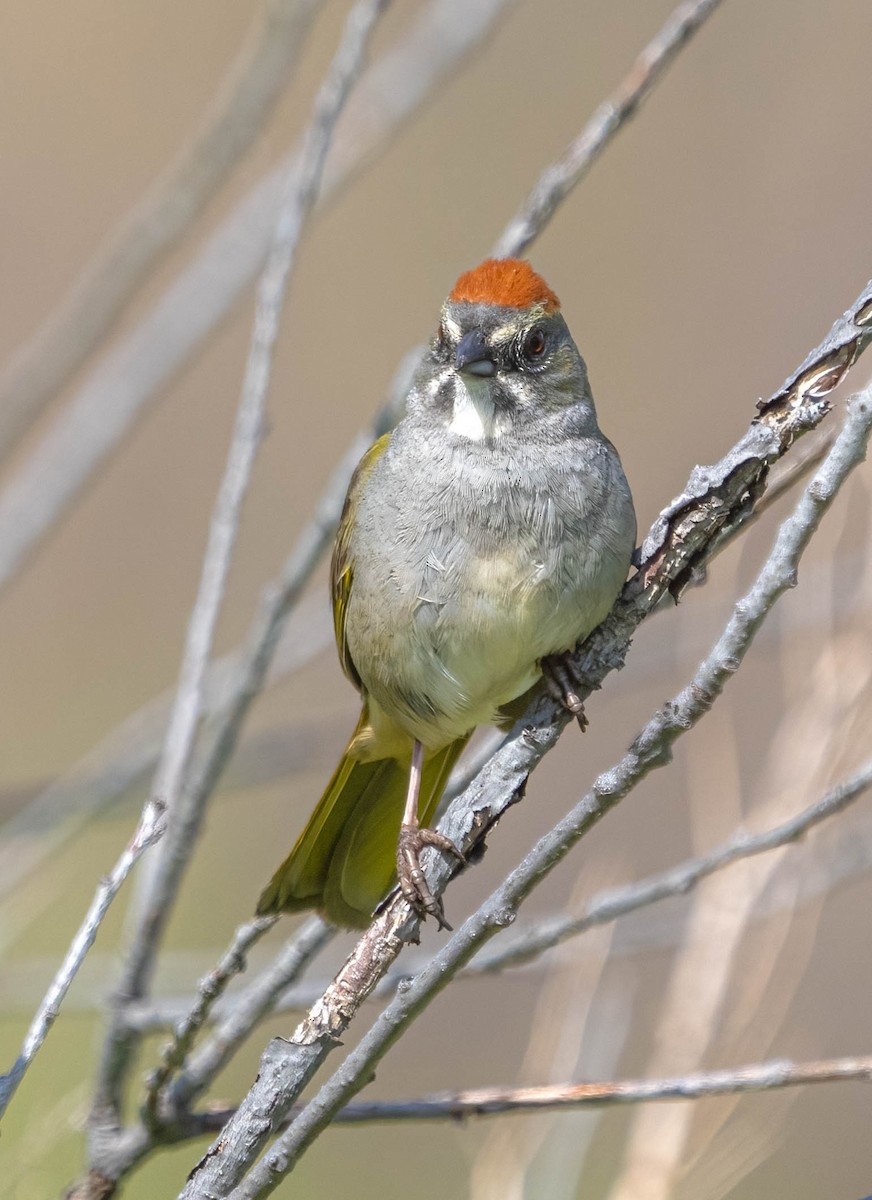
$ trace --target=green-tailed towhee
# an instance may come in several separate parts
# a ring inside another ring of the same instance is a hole
[[[442,308],[441,323],[414,380],[404,419],[365,454],[350,485],[333,555],[332,588],[336,637],[342,668],[361,693],[363,711],[345,753],[299,840],[260,898],[258,913],[317,908],[338,925],[363,926],[396,877],[410,902],[442,919],[418,865],[418,851],[428,843],[458,854],[452,843],[427,829],[450,771],[474,728],[481,723],[504,724],[518,714],[515,702],[543,679],[584,720],[563,655],[605,618],[626,577],[636,534],[630,491],[616,451],[598,426],[586,370],[551,290],[524,260],[487,260],[461,276]]]

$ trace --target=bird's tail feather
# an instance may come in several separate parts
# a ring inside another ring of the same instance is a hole
[[[395,851],[409,777],[409,762],[388,758],[361,763],[348,753],[361,728],[360,724],[296,845],[260,897],[257,909],[258,915],[318,908],[328,920],[347,927],[366,927],[372,912],[395,881]],[[418,815],[423,826],[430,823],[450,773],[468,738],[464,737],[424,757]]]

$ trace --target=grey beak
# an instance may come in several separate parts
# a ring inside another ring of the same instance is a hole
[[[458,344],[455,357],[455,366],[457,370],[480,377],[490,377],[496,374],[496,365],[492,357],[492,353],[486,344],[481,332],[476,329],[463,336]]]

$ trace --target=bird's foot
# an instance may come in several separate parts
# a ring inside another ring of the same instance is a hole
[[[466,863],[465,857],[453,841],[440,833],[418,825],[405,823],[401,826],[397,848],[397,872],[400,889],[406,901],[423,917],[429,914],[435,918],[440,929],[452,930],[451,926],[446,920],[441,899],[433,896],[420,865],[419,856],[425,846],[433,846],[454,856],[462,864]]]
[[[540,664],[549,694],[575,717],[582,732],[586,730],[589,723],[586,716],[583,703],[577,692],[581,682],[577,675],[575,660],[572,654],[567,652],[544,657]]]

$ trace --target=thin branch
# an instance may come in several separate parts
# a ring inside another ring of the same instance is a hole
[[[149,1074],[143,1108],[143,1121],[150,1130],[155,1130],[159,1125],[158,1106],[161,1093],[170,1079],[183,1066],[198,1033],[206,1022],[216,1002],[234,977],[245,970],[248,951],[276,924],[276,918],[254,918],[238,928],[230,946],[213,970],[200,981],[197,1001],[175,1029],[173,1038],[163,1049],[158,1067]]]
[[[851,1081],[872,1082],[872,1055],[798,1062],[782,1058],[738,1067],[649,1079],[515,1087],[490,1087],[445,1091],[407,1100],[359,1102],[348,1104],[336,1113],[333,1124],[342,1126],[394,1122],[447,1120],[462,1122],[472,1118],[539,1112],[590,1109],[761,1092],[814,1084]],[[220,1131],[236,1110],[217,1107],[191,1115],[182,1136],[186,1139]],[[232,1194],[231,1200],[241,1200],[248,1195],[240,1189]],[[282,1129],[300,1113],[297,1107],[287,1117]]]
[[[232,1009],[218,1025],[211,1036],[188,1060],[185,1068],[165,1091],[160,1117],[163,1126],[171,1125],[207,1087],[234,1055],[259,1021],[274,1008],[278,996],[297,980],[318,952],[327,945],[335,934],[335,929],[318,917],[311,917],[288,941],[273,963],[237,997]],[[183,1064],[192,1039],[186,1035],[189,1028],[195,1033],[202,1025],[210,1010],[201,1006],[189,1015],[184,1029],[178,1033],[165,1060],[170,1069],[150,1084],[157,1111],[157,1093],[169,1080],[172,1072]],[[232,955],[248,926],[242,926],[231,950]],[[262,919],[271,927],[276,918]]]
[[[463,974],[488,973],[528,963],[543,953],[599,924],[613,921],[634,911],[667,898],[686,894],[705,878],[741,860],[771,851],[801,839],[815,826],[844,810],[872,787],[872,759],[853,775],[796,815],[758,834],[738,832],[717,848],[635,883],[609,889],[593,896],[578,915],[557,917],[537,924],[505,946],[500,946],[475,958]]]
[[[271,1042],[262,1059],[260,1077],[211,1152],[202,1162],[183,1193],[187,1200],[209,1194],[216,1180],[215,1166],[224,1171],[223,1194],[238,1200],[256,1200],[271,1193],[340,1108],[370,1080],[377,1063],[481,945],[512,921],[519,905],[591,827],[599,821],[647,775],[670,761],[672,744],[708,712],[752,644],[755,633],[780,596],[795,584],[799,561],[823,515],[852,469],[863,459],[872,423],[872,387],[853,399],[835,446],[802,496],[792,515],[782,524],[774,546],[750,591],[739,601],[725,631],[688,686],[654,715],[618,765],[598,777],[588,795],[541,840],[430,962],[397,996],[266,1156],[241,1177],[268,1136],[261,1115],[267,1102],[273,1123],[285,1113],[325,1052],[324,1037],[333,1034],[350,1006],[346,996],[341,1008],[332,988],[297,1029],[290,1043]],[[517,779],[509,794],[515,793],[568,720],[548,701],[509,742],[468,792],[454,803],[439,827],[467,850],[470,843],[469,808],[481,814],[482,798],[493,785],[498,807],[506,791],[507,776]],[[670,583],[663,575],[665,555],[648,576],[647,590],[659,591]],[[663,529],[664,542],[671,542],[675,528]],[[397,899],[392,906],[400,920],[404,905]],[[360,981],[362,991],[372,990],[368,978]],[[360,941],[368,942],[378,921]],[[439,890],[442,877],[432,872]],[[227,1189],[228,1176],[235,1190]]]
[[[336,123],[363,66],[371,32],[389,0],[361,0],[350,13],[337,53],[316,98],[299,168],[290,174],[275,230],[273,245],[258,288],[255,318],[235,433],[211,528],[200,590],[190,627],[178,697],[162,763],[158,769],[153,794],[169,799],[168,836],[151,878],[122,979],[120,994],[125,1000],[145,995],[155,963],[158,945],[201,826],[208,791],[187,789],[175,803],[190,761],[199,715],[203,683],[224,581],[261,426],[281,311],[299,240],[316,199]],[[107,1032],[95,1103],[95,1121],[117,1126],[120,1116],[123,1081],[136,1040],[115,1015]]]
[[[496,257],[514,257],[522,255],[547,224],[567,195],[584,177],[611,140],[637,111],[655,85],[687,43],[720,4],[721,0],[690,0],[676,8],[660,31],[641,53],[630,71],[610,97],[600,104],[577,139],[572,142],[562,157],[543,172],[535,188],[522,207],[510,221],[497,242],[493,252]]]
[[[149,799],[144,809],[134,836],[110,873],[99,886],[90,907],[30,1025],[18,1057],[9,1072],[0,1077],[0,1119],[50,1031],[73,980],[93,943],[108,909],[131,870],[147,848],[158,839],[164,826],[164,812],[161,804]]]
[[[407,1101],[381,1101],[349,1105],[336,1114],[337,1123],[350,1123],[468,1118],[520,1112],[564,1110],[704,1097],[779,1089],[809,1084],[853,1080],[872,1082],[872,1056],[830,1059],[797,1063],[782,1059],[738,1067],[649,1080],[553,1085],[513,1088],[480,1088],[440,1093]]]
[[[299,150],[295,150],[242,201],[218,228],[189,267],[181,272],[131,333],[104,357],[65,407],[47,433],[0,493],[0,589],[7,583],[96,470],[119,446],[143,408],[194,354],[229,312],[264,260],[286,178],[299,167]],[[483,39],[510,0],[431,0],[401,41],[368,72],[342,122],[325,178],[321,206],[382,150],[408,118]]]
[[[785,1058],[736,1067],[647,1080],[632,1080],[518,1087],[492,1087],[440,1092],[410,1100],[357,1102],[346,1105],[335,1114],[334,1125],[354,1125],[374,1123],[445,1120],[459,1121],[497,1115],[610,1107],[618,1105],[694,1099],[774,1090],[819,1083],[853,1081],[872,1082],[872,1055],[795,1063]],[[233,1115],[234,1109],[218,1107],[191,1115],[183,1136],[188,1139],[221,1130]],[[295,1107],[287,1117],[283,1128],[301,1111]],[[248,1196],[239,1189],[230,1200]]]
[[[202,129],[95,255],[41,329],[18,349],[0,379],[0,460],[5,459],[29,427],[75,371],[111,331],[126,304],[163,257],[184,235],[254,140],[290,78],[320,0],[268,0],[254,36],[250,38],[216,94]]]

